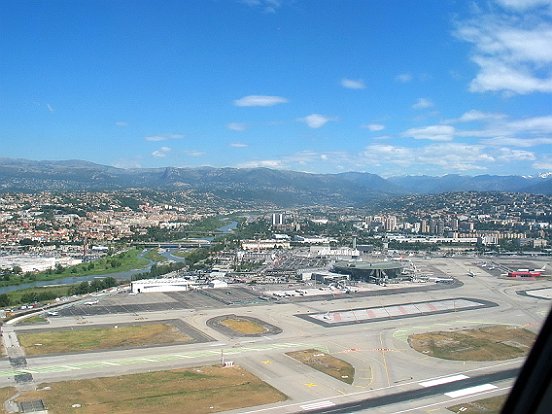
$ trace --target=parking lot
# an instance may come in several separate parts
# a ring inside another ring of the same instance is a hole
[[[98,298],[97,303],[91,304],[78,303],[58,311],[58,316],[87,316],[126,313],[162,312],[172,310],[216,308],[235,305],[235,306],[252,305],[265,302],[254,293],[244,288],[223,288],[221,289],[197,290],[185,292],[153,293],[134,295],[122,294]]]

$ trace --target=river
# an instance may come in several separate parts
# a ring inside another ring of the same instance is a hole
[[[111,277],[119,281],[130,280],[133,275],[149,271],[154,262],[149,261],[148,265],[139,269],[134,269],[127,271],[113,273],[84,276],[68,277],[59,279],[44,281],[39,281],[4,287],[0,287],[0,294],[6,293],[14,291],[32,288],[73,284],[80,283],[84,281],[91,281],[98,278],[102,278]],[[216,229],[218,231],[224,233],[230,233],[237,227],[238,223],[237,221],[233,221]],[[160,254],[170,260],[177,262],[182,262],[186,260],[182,257],[172,255],[170,250],[168,248],[166,251]],[[139,256],[143,257],[144,252]]]

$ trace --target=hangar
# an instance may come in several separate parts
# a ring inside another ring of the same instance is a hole
[[[189,280],[181,278],[166,278],[164,279],[144,279],[131,282],[131,293],[167,292],[188,291],[193,283]]]
[[[350,275],[352,280],[370,282],[380,284],[384,284],[391,280],[395,280],[396,281],[410,278],[402,274],[404,266],[402,263],[396,261],[376,262],[350,261],[342,261],[334,263],[333,270],[337,273],[346,274]]]

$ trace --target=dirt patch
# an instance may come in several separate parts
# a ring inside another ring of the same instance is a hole
[[[169,323],[150,323],[148,324],[127,325],[104,327],[97,327],[56,330],[46,330],[38,332],[31,331],[18,333],[19,342],[24,347],[27,356],[64,353],[85,352],[117,348],[131,348],[148,346],[190,343],[195,342],[193,338],[183,333],[176,327]]]
[[[451,407],[446,408],[454,413],[471,414],[499,414],[507,398],[507,395],[503,395],[501,396],[497,396],[471,402],[464,403],[456,405]]]
[[[214,318],[207,321],[207,325],[228,336],[243,336],[250,337],[279,334],[283,331],[275,326],[256,318],[245,316],[238,316],[233,314],[231,315],[225,315]]]
[[[193,414],[200,414],[231,410],[282,401],[288,399],[285,395],[242,368],[237,366],[226,368],[209,366],[205,367],[163,371],[93,379],[41,384],[42,390],[24,394],[18,400],[42,399],[50,413],[60,413],[77,412],[81,414],[147,414],[151,413],[162,414],[182,413]],[[81,404],[77,411],[71,407],[75,404]]]
[[[311,367],[332,377],[349,384],[353,384],[355,369],[351,364],[315,349],[310,349],[308,350],[298,351],[286,353],[290,357]]]
[[[2,413],[6,413],[4,406],[4,402],[8,400],[10,398],[15,395],[16,391],[16,389],[12,387],[3,387],[5,388],[0,388],[0,412]]]
[[[525,356],[532,346],[536,338],[534,333],[523,328],[514,326],[494,325],[481,327],[474,329],[455,331],[441,331],[409,335],[408,341],[411,347],[417,351],[430,356],[448,360],[471,361],[486,361],[505,360]]]

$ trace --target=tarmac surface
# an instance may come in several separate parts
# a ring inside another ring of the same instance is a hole
[[[367,294],[331,294],[323,296],[270,301],[260,299],[261,290],[236,287],[218,290],[139,295],[118,294],[96,297],[98,304],[84,305],[85,301],[60,309],[58,317],[49,317],[49,329],[128,323],[179,320],[213,340],[202,343],[27,358],[21,367],[12,366],[9,359],[0,359],[0,386],[12,386],[16,375],[31,374],[33,384],[220,363],[222,359],[239,364],[290,397],[285,403],[232,411],[228,414],[258,413],[271,414],[306,412],[325,412],[333,407],[341,412],[398,413],[409,412],[439,414],[448,412],[443,408],[457,403],[508,392],[515,372],[524,362],[523,358],[499,362],[446,361],[421,354],[408,347],[408,336],[414,333],[461,329],[493,324],[517,325],[537,333],[550,309],[551,300],[520,293],[552,288],[550,280],[520,281],[508,280],[475,264],[476,260],[465,258],[436,258],[429,260],[414,258],[417,267],[438,277],[454,277],[459,281],[451,285],[429,282],[409,287],[373,286]],[[345,384],[286,356],[285,352],[312,348],[318,349],[350,363],[355,367],[355,379],[352,385]],[[282,333],[252,338],[236,337],[211,328],[206,321],[228,314],[253,317],[282,329]],[[13,336],[22,330],[44,329],[44,326],[4,325],[4,341],[10,357],[26,357]],[[529,261],[528,268],[542,266]],[[372,405],[363,405],[368,398]],[[468,271],[477,274],[470,278]]]

